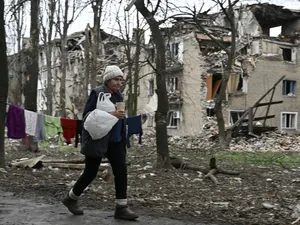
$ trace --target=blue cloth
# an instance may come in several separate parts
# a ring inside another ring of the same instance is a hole
[[[130,137],[134,134],[139,134],[139,142],[137,143],[141,144],[141,138],[143,134],[142,128],[141,115],[137,115],[139,116],[128,117],[126,122],[127,122],[128,127],[127,140],[127,148],[130,148]]]
[[[122,130],[122,126],[123,122],[122,120],[118,120],[118,121],[114,126],[111,131],[110,140],[110,141],[115,142],[121,142],[122,140],[122,136],[121,134]]]

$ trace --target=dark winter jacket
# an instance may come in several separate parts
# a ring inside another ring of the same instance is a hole
[[[113,133],[117,128],[118,125],[121,130],[122,144],[126,145],[126,123],[125,118],[118,123],[113,128],[107,135],[102,138],[97,140],[93,140],[87,131],[83,127],[82,134],[81,153],[89,157],[101,158],[106,157],[106,154],[109,142],[113,142],[112,137]],[[83,124],[88,114],[88,113],[96,109],[97,102],[98,96],[100,92],[109,93],[108,88],[104,85],[97,87],[91,91],[90,95],[86,103],[83,114]],[[117,102],[123,101],[123,98],[120,92],[111,93],[112,97],[110,99],[114,104]]]

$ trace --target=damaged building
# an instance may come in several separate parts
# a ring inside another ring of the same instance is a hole
[[[237,32],[236,43],[236,57],[233,64],[233,70],[229,77],[223,111],[226,126],[230,127],[238,121],[248,109],[254,105],[276,82],[280,81],[272,93],[265,98],[263,102],[276,101],[273,105],[263,103],[255,112],[255,125],[259,126],[276,127],[281,130],[294,131],[298,129],[298,113],[300,109],[300,104],[297,104],[299,83],[298,77],[300,60],[299,53],[300,12],[275,5],[266,3],[249,5],[240,7],[235,10]],[[201,133],[205,125],[214,115],[214,100],[218,95],[224,70],[227,60],[227,54],[207,35],[199,30],[189,20],[189,18],[176,18],[173,28],[168,30],[172,35],[165,35],[169,63],[166,73],[170,105],[170,109],[167,119],[168,134],[177,136],[194,135]],[[154,125],[154,114],[157,104],[157,97],[154,92],[155,86],[155,79],[152,74],[140,80],[139,110],[147,114],[147,120],[143,127],[151,129]],[[222,13],[204,15],[198,20],[206,27],[207,31],[226,47],[230,48],[232,39],[229,25]],[[275,27],[281,34],[272,37],[270,30]],[[143,68],[143,74],[151,73],[151,66]]]
[[[86,68],[85,63],[85,40],[86,36],[85,31],[81,31],[68,35],[66,48],[67,52],[66,93],[65,108],[66,106],[67,117],[72,118],[81,118],[81,114],[88,94],[92,86],[86,84],[85,72]],[[60,104],[61,80],[62,74],[60,57],[61,53],[61,39],[54,39],[52,45],[53,46],[51,60],[52,80],[48,81],[47,74],[47,70],[46,49],[44,45],[40,45],[39,56],[39,72],[37,92],[37,111],[43,113],[47,111],[47,97],[46,90],[48,82],[51,83],[53,91],[52,96],[53,110],[51,114],[55,116],[59,116],[60,110]],[[124,64],[124,53],[122,40],[117,37],[107,33],[101,29],[101,42],[99,47],[100,55],[97,61],[97,79],[101,78],[101,74],[104,70],[105,66],[115,64],[120,65]],[[21,94],[21,92],[15,93],[19,89],[21,82],[17,80],[25,75],[26,67],[26,51],[29,47],[30,41],[28,38],[23,38],[23,47],[21,53],[21,67],[17,69],[18,59],[17,61],[18,54],[9,56],[10,63],[9,70],[10,79],[9,81],[10,87],[9,102],[13,104],[20,105],[22,104],[16,101],[15,96]],[[89,51],[90,59],[92,59],[92,50],[90,47]],[[91,42],[92,34],[88,32],[89,41]]]

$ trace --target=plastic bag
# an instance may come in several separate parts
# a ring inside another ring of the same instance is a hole
[[[111,95],[110,93],[106,93],[100,92],[98,96],[96,107],[96,109],[99,109],[106,112],[111,112],[116,110],[115,106],[110,100]]]
[[[84,122],[84,129],[88,131],[93,140],[101,139],[102,137],[106,136],[115,124],[117,123],[118,119],[114,116],[110,114],[107,112],[97,109],[96,109],[89,113],[89,114]]]

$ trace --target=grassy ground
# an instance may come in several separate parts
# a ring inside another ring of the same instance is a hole
[[[270,152],[272,151],[264,152],[237,152],[225,151],[221,151],[214,154],[219,164],[232,165],[239,165],[237,166],[248,165],[266,166],[270,167],[275,166],[281,167],[286,169],[290,169],[300,167],[300,152]],[[177,149],[170,149],[171,155],[173,155],[187,161],[188,162],[195,165],[199,165],[208,164],[209,160],[212,156],[211,152],[189,151],[180,151]]]

